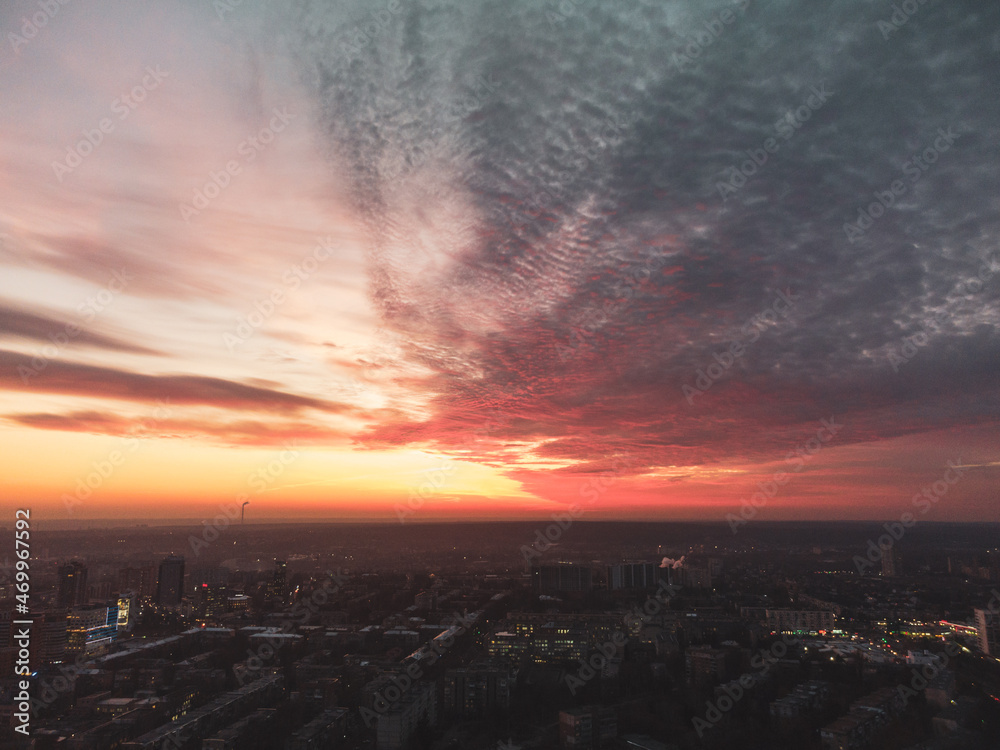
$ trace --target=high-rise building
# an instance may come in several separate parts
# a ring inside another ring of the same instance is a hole
[[[531,573],[535,589],[542,591],[591,591],[593,574],[592,568],[588,565],[569,563],[558,563],[556,564],[532,567]]]
[[[118,591],[134,591],[140,599],[152,599],[156,592],[156,570],[153,564],[124,568],[119,571]]]
[[[135,596],[134,592],[123,592],[117,596],[118,610],[118,630],[130,632],[134,626],[136,614],[135,605]]]
[[[112,582],[108,581],[88,585],[88,595],[86,601],[105,601],[111,598],[117,592]]]
[[[275,564],[275,568],[271,582],[269,586],[269,594],[273,596],[283,596],[286,592],[286,581],[287,565],[285,561],[281,560],[277,560]]]
[[[67,611],[62,609],[34,612],[32,616],[33,621],[32,632],[32,665],[61,663],[65,660],[68,640],[67,627]]]
[[[80,561],[73,561],[58,568],[59,583],[57,597],[57,604],[61,607],[71,607],[84,605],[88,602],[87,569]]]
[[[117,636],[119,611],[117,603],[110,605],[96,605],[74,608],[69,611],[66,628],[68,636],[67,649],[69,653],[90,653],[107,649]]]
[[[1000,656],[1000,613],[991,609],[982,609],[976,608],[975,617],[978,634],[979,651],[987,655],[996,657]]]
[[[170,607],[179,605],[183,596],[184,570],[185,562],[183,556],[169,556],[160,563],[157,586],[156,601],[157,605]]]
[[[882,577],[895,577],[897,574],[897,559],[895,547],[889,547],[888,549],[884,549],[881,561]]]
[[[207,620],[214,620],[225,614],[227,610],[227,601],[229,597],[228,587],[216,584],[202,583],[196,590],[196,605],[199,618]]]
[[[608,588],[611,590],[656,588],[659,582],[659,571],[656,563],[634,562],[626,562],[608,566]]]

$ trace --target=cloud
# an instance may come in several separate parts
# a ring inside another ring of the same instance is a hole
[[[162,356],[162,352],[157,351],[112,337],[89,331],[83,330],[81,322],[64,321],[47,314],[32,312],[0,303],[0,338],[5,336],[23,338],[46,343],[59,345],[62,338],[71,343],[119,352]]]
[[[46,361],[44,367],[35,369],[32,357],[9,351],[0,350],[0,389],[47,392],[95,398],[107,398],[148,403],[160,398],[178,404],[199,404],[221,408],[263,411],[297,411],[308,408],[331,413],[339,413],[351,410],[350,406],[213,377],[186,375],[147,375],[116,369],[56,360]]]
[[[285,445],[291,439],[300,444],[325,445],[349,442],[349,434],[316,424],[283,420],[256,420],[216,421],[200,419],[167,417],[147,421],[147,432],[155,430],[158,436],[185,439],[198,438],[232,445],[255,446]],[[136,430],[136,420],[96,411],[80,411],[63,414],[49,413],[5,414],[5,420],[37,429],[77,432],[115,436],[128,436]]]
[[[349,168],[359,211],[368,217],[372,299],[386,327],[408,340],[400,356],[427,369],[422,409],[372,427],[361,439],[373,445],[423,443],[485,461],[573,463],[581,470],[612,455],[632,455],[635,468],[775,458],[831,415],[846,421],[845,444],[1000,420],[996,373],[1000,358],[1000,266],[990,243],[1000,232],[995,206],[1000,180],[986,155],[1000,139],[1000,104],[980,97],[991,53],[985,17],[998,21],[998,11],[963,1],[921,9],[921,33],[881,40],[876,9],[835,1],[817,16],[785,6],[753,6],[686,67],[670,63],[728,3],[643,5],[630,13],[610,1],[589,5],[555,26],[527,2],[498,13],[491,3],[442,4],[427,0],[415,2],[360,51],[338,41],[350,28],[319,24],[320,3],[306,4],[311,34],[302,36],[301,61],[312,70],[331,150]],[[895,179],[906,179],[907,191],[858,244],[842,230]],[[735,195],[721,196],[718,184],[769,137],[782,144]],[[954,145],[916,179],[902,170],[949,126],[958,134]],[[737,342],[745,349],[691,405],[683,392]],[[819,86],[830,95],[793,127],[779,127]],[[898,372],[890,359],[921,331],[927,340]],[[976,292],[966,284],[985,264],[998,266]],[[783,292],[796,300],[784,316],[769,313]],[[476,105],[465,117],[447,117],[463,99]]]

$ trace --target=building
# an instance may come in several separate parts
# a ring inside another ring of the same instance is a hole
[[[944,668],[930,680],[925,692],[925,698],[928,705],[937,709],[942,710],[947,707],[955,696],[957,683],[955,672]]]
[[[435,609],[437,596],[435,591],[422,591],[415,596],[414,601],[414,605],[419,609],[431,610]]]
[[[135,594],[132,592],[127,592],[118,595],[117,599],[118,607],[118,616],[117,627],[119,632],[131,632],[134,625],[137,612],[135,602]]]
[[[695,646],[689,648],[685,656],[685,671],[687,680],[693,685],[697,687],[713,686],[723,682],[730,671],[727,667],[728,655],[725,651],[708,646]]]
[[[57,606],[62,607],[73,607],[85,605],[88,600],[87,569],[80,561],[73,561],[58,568],[58,581]]]
[[[116,640],[118,629],[118,603],[111,605],[95,605],[69,609],[66,625],[67,637],[67,652],[71,654],[85,653],[90,654],[107,649]]]
[[[510,704],[510,693],[513,682],[513,674],[507,666],[480,666],[449,669],[445,674],[442,693],[443,697],[442,711],[445,715],[461,717],[480,717],[485,715],[508,711]]]
[[[82,603],[87,603],[91,601],[106,601],[116,594],[116,589],[111,581],[104,581],[102,582],[89,585],[87,591],[87,596]]]
[[[882,729],[898,718],[905,709],[907,698],[894,687],[884,687],[868,695],[852,704],[849,713],[823,728],[820,733],[823,750],[865,750],[872,746]]]
[[[323,712],[313,720],[306,724],[289,737],[285,746],[286,750],[324,750],[338,746],[345,736],[347,730],[348,708],[334,708]]]
[[[412,739],[418,728],[422,725],[430,727],[436,724],[436,688],[434,684],[421,682],[413,685],[383,713],[379,714],[376,724],[376,750],[403,750],[409,747]]]
[[[33,666],[37,664],[53,664],[62,663],[66,658],[68,640],[67,627],[67,610],[49,610],[36,612],[32,616],[33,621],[32,632],[32,649]]]
[[[191,738],[209,737],[232,723],[234,719],[245,716],[259,708],[269,708],[278,704],[284,697],[284,678],[279,675],[267,675],[232,691],[227,692],[198,708],[184,712],[176,718],[120,746],[124,750],[162,750],[166,748],[186,747],[185,741]]]
[[[287,566],[286,562],[278,559],[275,563],[275,569],[273,573],[272,580],[268,586],[268,594],[277,597],[283,597],[287,590],[286,586]]]
[[[383,634],[382,641],[383,645],[387,648],[397,648],[406,652],[410,652],[417,648],[420,642],[420,635],[417,631],[401,628],[393,628],[388,630]]]
[[[138,567],[127,567],[119,570],[118,591],[134,591],[140,599],[149,600],[155,596],[157,579],[155,567],[151,564]]]
[[[821,729],[821,740],[823,750],[865,750],[871,744],[876,728],[873,718],[868,714],[853,712],[839,718]]]
[[[121,698],[109,698],[99,701],[90,708],[95,714],[99,715],[118,716],[127,712],[133,709],[138,701],[135,698],[123,697]]]
[[[822,610],[767,609],[766,614],[766,623],[773,631],[780,632],[814,633],[827,632],[834,630],[836,620],[836,616],[833,612]]]
[[[591,566],[571,563],[559,563],[550,565],[533,566],[531,572],[534,589],[541,591],[590,591],[593,585],[593,572]]]
[[[609,747],[617,736],[617,718],[613,708],[597,706],[588,706],[559,712],[559,736],[560,748],[598,748]]]
[[[996,657],[1000,656],[1000,612],[980,608],[974,609],[979,652]]]
[[[491,633],[486,640],[487,653],[492,657],[503,658],[515,661],[526,657],[539,664],[573,662],[586,657],[595,649],[613,641],[615,634],[621,632],[621,617],[607,614],[545,613],[533,613],[513,612],[508,615],[507,628]]]
[[[670,583],[678,584],[696,589],[712,589],[712,578],[711,567],[706,563],[701,563],[688,560],[681,567],[669,570],[670,576]]]
[[[184,572],[185,562],[183,556],[169,556],[160,563],[157,585],[156,598],[156,603],[161,606],[174,607],[179,605],[183,596]]]
[[[506,659],[517,662],[527,653],[529,644],[526,640],[513,632],[500,630],[492,633],[486,638],[486,651],[491,658]]]
[[[202,583],[196,590],[196,612],[200,620],[214,620],[220,618],[226,613],[228,604],[228,587],[216,584]]]
[[[660,579],[658,566],[654,563],[636,562],[626,562],[608,566],[607,572],[608,578],[608,588],[612,590],[633,589],[649,589],[657,587]]]
[[[802,718],[809,718],[820,714],[828,705],[831,695],[831,684],[824,681],[814,680],[797,686],[792,692],[779,699],[772,701],[769,705],[769,712],[772,718],[778,720],[792,720]]]
[[[881,562],[882,577],[896,577],[897,573],[897,557],[895,547],[890,547],[883,550]]]
[[[266,739],[272,732],[277,712],[274,708],[260,708],[255,711],[218,731],[214,734],[201,740],[201,750],[238,750],[263,748],[266,744]],[[297,737],[297,732],[288,741],[291,748],[291,741]]]
[[[611,640],[616,632],[622,629],[622,619],[620,615],[597,613],[544,613],[512,612],[508,615],[509,629],[519,636],[530,637],[549,627],[583,629],[597,646]]]

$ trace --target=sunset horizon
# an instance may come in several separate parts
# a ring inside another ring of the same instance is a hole
[[[971,0],[418,0],[5,0],[0,7],[0,523],[0,750],[997,750],[1000,735],[1000,3]]]
[[[819,50],[808,67],[797,66],[799,43],[759,50],[752,42],[772,14],[745,1],[697,9],[671,5],[630,16],[603,7],[555,19],[527,6],[505,15],[480,4],[444,11],[453,21],[425,29],[417,7],[351,5],[338,15],[314,3],[286,13],[254,3],[171,3],[142,9],[109,1],[88,10],[69,2],[39,26],[12,6],[0,18],[11,31],[1,64],[5,102],[0,213],[0,468],[7,479],[4,513],[29,505],[43,518],[210,517],[242,496],[251,517],[522,518],[565,512],[576,502],[592,517],[740,520],[896,518],[935,482],[942,492],[922,520],[999,521],[998,285],[996,174],[985,167],[998,139],[996,105],[975,97],[991,36],[955,59],[953,76],[941,77],[910,27],[878,26],[880,18],[844,17],[844,43],[924,85],[895,89],[894,109],[883,109],[881,88],[861,86],[817,28],[795,17],[798,41]],[[614,44],[592,49],[580,41],[593,22],[635,41],[626,65]],[[943,39],[958,33],[960,12],[936,8]],[[743,70],[742,100],[722,97],[733,69]],[[432,52],[427,59],[408,48],[415,33]]]

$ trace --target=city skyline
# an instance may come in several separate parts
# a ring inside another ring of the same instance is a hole
[[[1,10],[0,94],[6,104],[0,115],[0,469],[6,478],[5,512],[30,506],[36,523],[163,519],[245,519],[425,521],[540,518],[576,511],[587,519],[709,520],[734,528],[757,521],[895,519],[910,511],[919,522],[999,521],[1000,255],[996,245],[1000,103],[988,93],[1000,46],[998,10],[972,2],[924,3],[901,24],[888,6],[839,0],[814,13],[742,2],[640,4],[627,12],[610,3],[494,4],[391,1],[377,4],[303,2],[292,11],[254,2],[66,5],[10,4]]]

